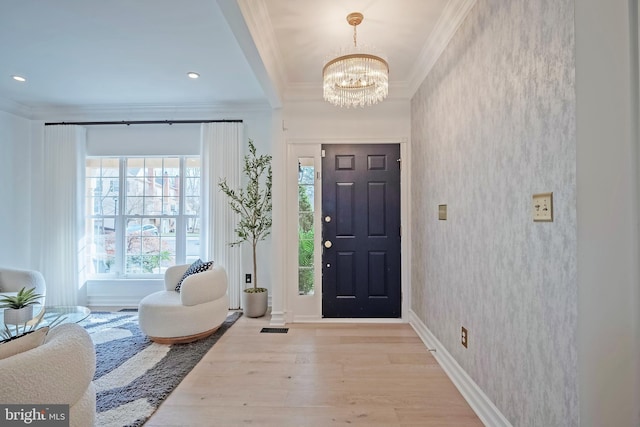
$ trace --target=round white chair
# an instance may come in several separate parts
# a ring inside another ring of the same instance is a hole
[[[163,344],[186,343],[201,339],[214,333],[227,317],[229,309],[229,299],[227,294],[228,282],[226,272],[222,266],[214,266],[209,270],[186,277],[181,284],[180,292],[175,291],[176,286],[190,265],[188,264],[169,267],[166,271],[164,280],[165,290],[153,293],[143,298],[139,305],[139,324],[141,329],[152,341]]]
[[[85,329],[76,323],[58,325],[50,330],[43,344],[30,350],[0,360],[0,401],[4,404],[69,404],[69,426],[74,427],[94,426],[96,409],[96,390],[92,381],[96,367],[96,360],[93,342]]]

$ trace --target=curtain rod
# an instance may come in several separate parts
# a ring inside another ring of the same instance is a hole
[[[244,120],[229,120],[223,119],[225,120],[162,120],[140,121],[105,121],[83,122],[57,122],[45,123],[44,126],[61,125],[128,125],[135,124],[133,125],[142,124],[182,124],[205,123],[242,123]]]

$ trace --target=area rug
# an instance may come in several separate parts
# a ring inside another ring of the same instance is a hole
[[[96,389],[96,425],[102,427],[142,426],[163,401],[239,317],[242,313],[232,313],[214,334],[204,339],[187,344],[162,345],[151,342],[139,329],[137,312],[96,312],[80,324],[90,333],[96,349],[97,366],[94,381]]]

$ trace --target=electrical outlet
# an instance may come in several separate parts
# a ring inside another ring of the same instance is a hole
[[[252,275],[250,274],[246,274],[245,277],[245,283],[249,284],[252,283]]]
[[[468,345],[468,332],[466,328],[462,326],[461,331],[461,343],[466,349]]]

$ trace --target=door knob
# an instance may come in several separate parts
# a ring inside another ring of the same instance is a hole
[[[324,242],[325,249],[326,248],[331,248],[332,246],[332,242],[328,240]]]

